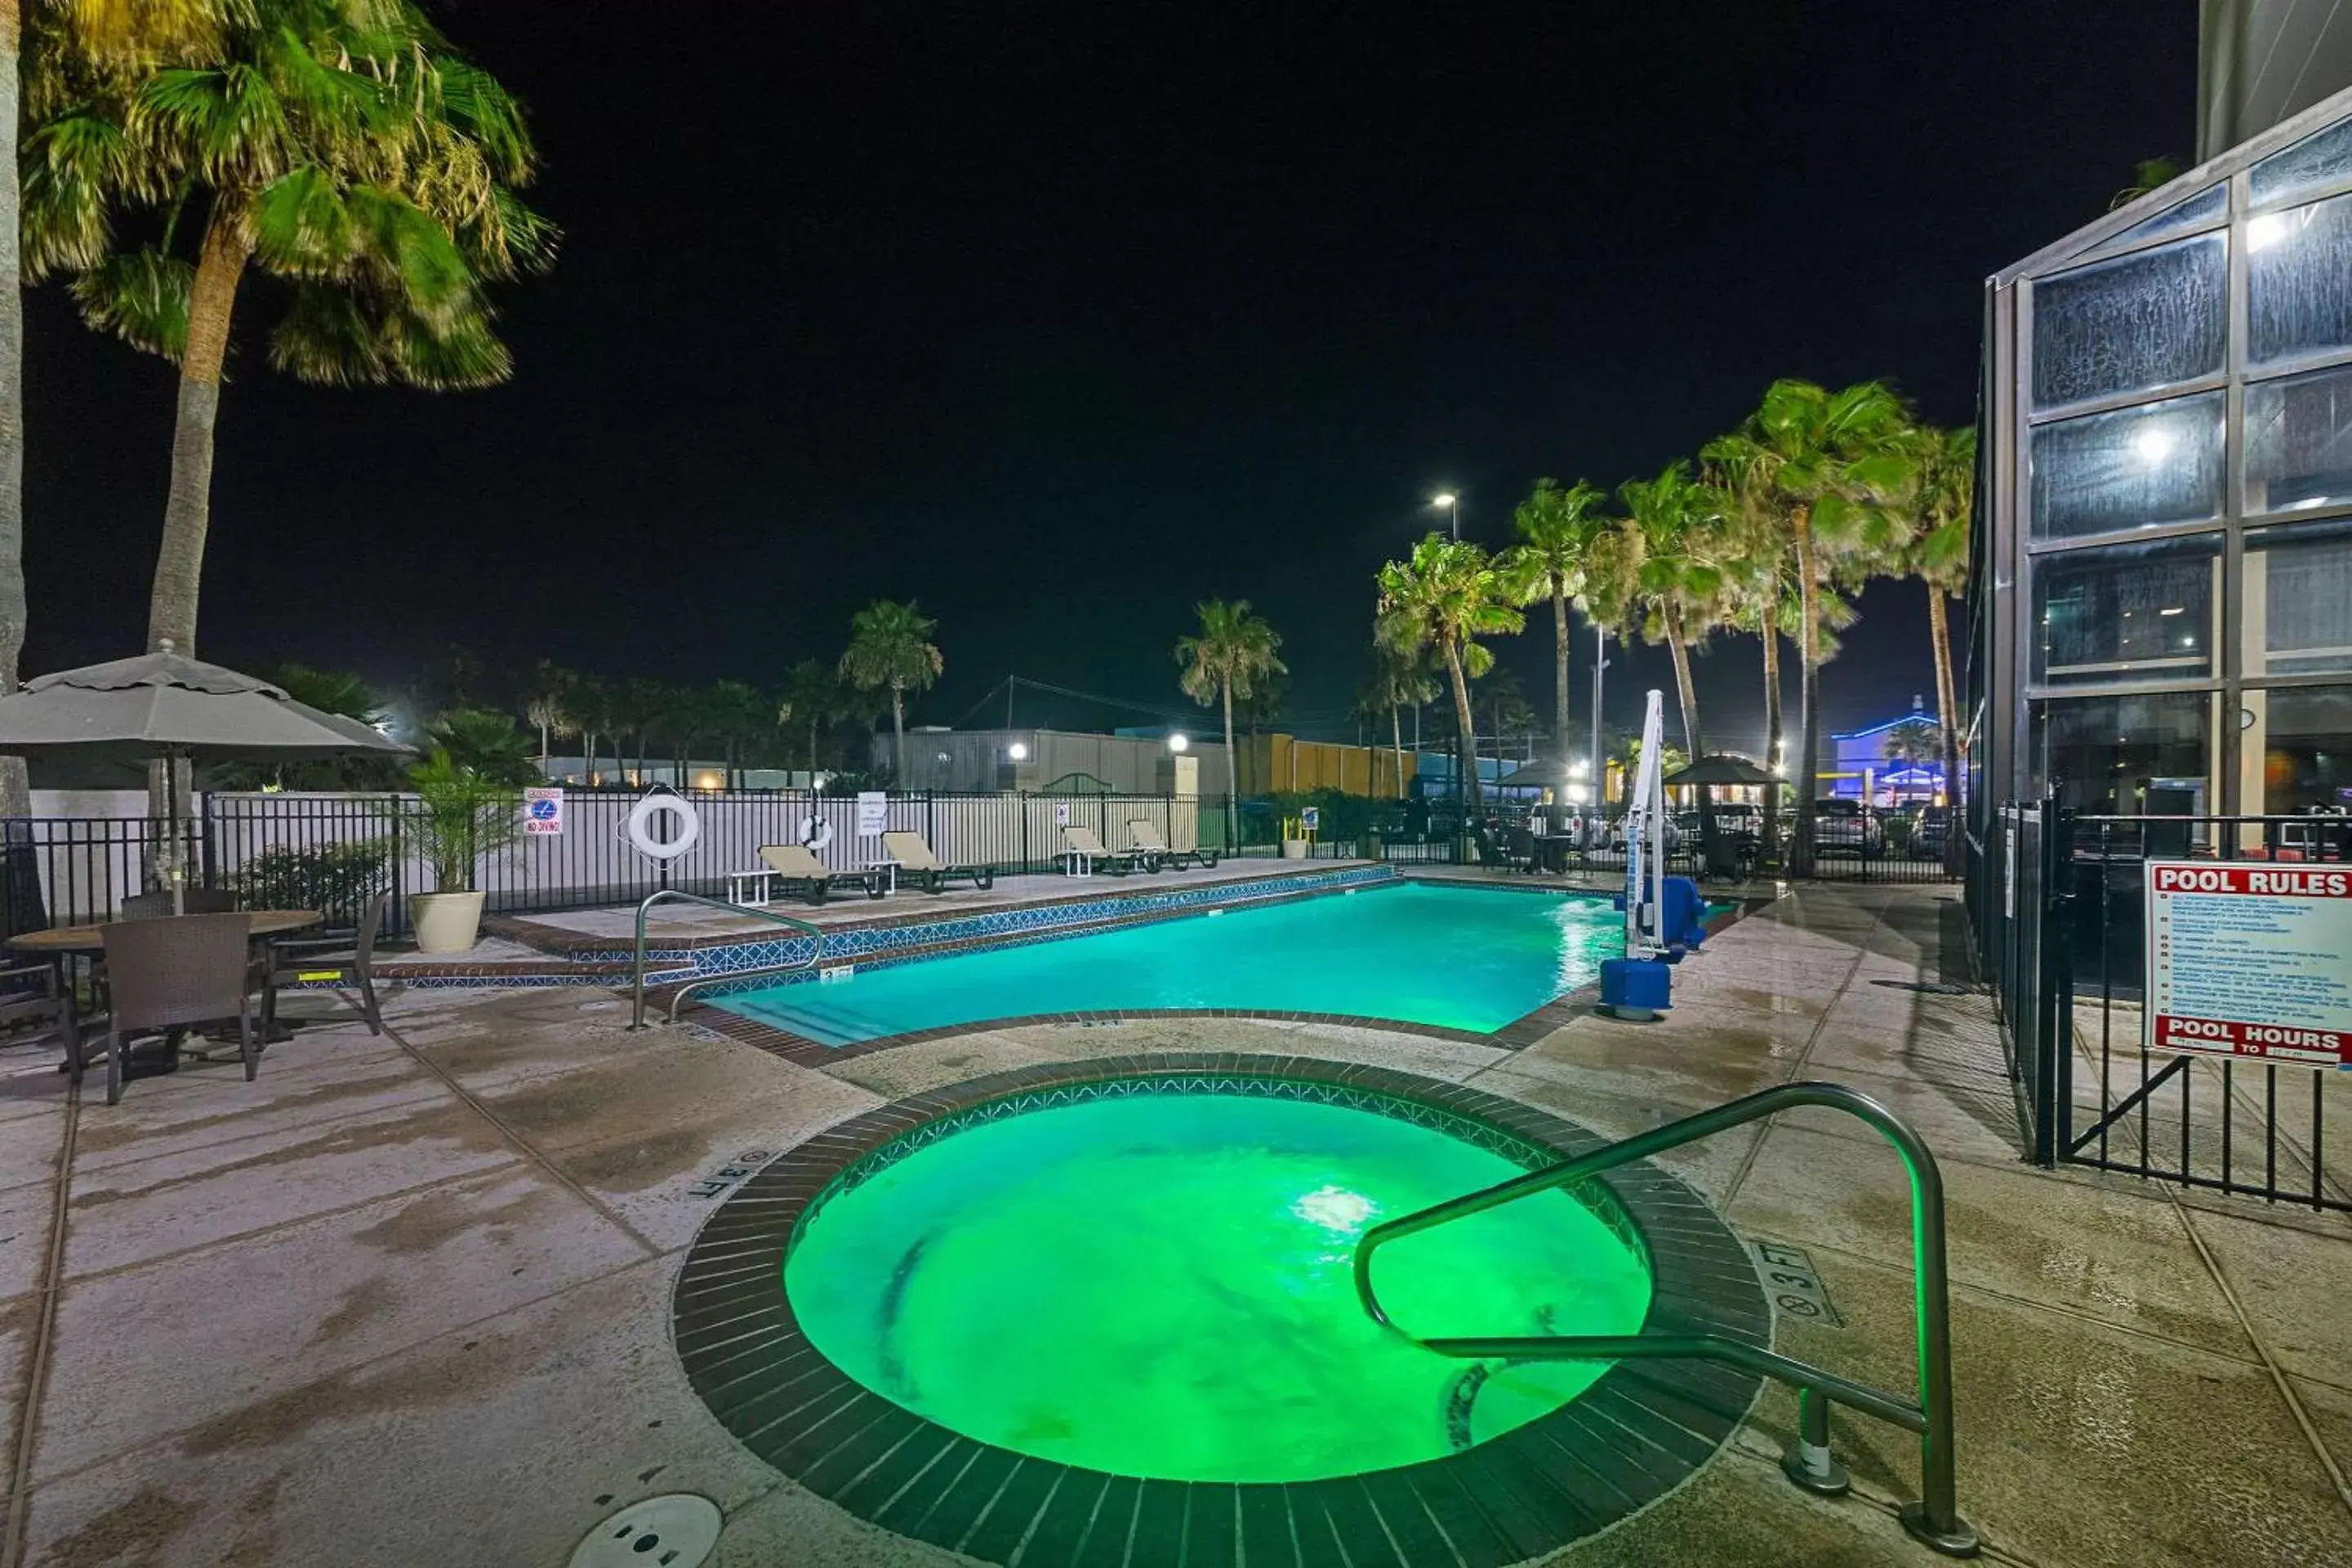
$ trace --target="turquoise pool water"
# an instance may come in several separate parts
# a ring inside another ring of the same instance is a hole
[[[1353,1015],[1483,1031],[1496,1029],[1598,976],[1600,961],[1622,952],[1622,919],[1605,900],[1407,883],[1153,923],[1111,931],[868,969],[840,980],[811,981],[712,998],[714,1005],[834,1046],[946,1025],[1036,1014],[1159,1008],[1229,1008]]]
[[[965,1436],[1033,1456],[1123,1475],[1199,1481],[1303,1481],[1421,1462],[1467,1447],[1560,1407],[1607,1371],[1603,1363],[1473,1363],[1439,1356],[1370,1321],[1355,1300],[1351,1267],[1357,1239],[1373,1224],[1519,1174],[1518,1166],[1448,1133],[1359,1109],[1291,1100],[1191,1092],[1104,1100],[1029,1111],[962,1130],[908,1155],[819,1207],[785,1260],[784,1285],[802,1331],[839,1368],[877,1394]],[[1644,1258],[1601,1219],[1565,1193],[1549,1192],[1401,1240],[1381,1254],[1377,1283],[1396,1323],[1420,1336],[1628,1333],[1641,1330],[1653,1288]]]

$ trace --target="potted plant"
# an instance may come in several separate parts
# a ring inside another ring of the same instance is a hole
[[[409,784],[418,798],[412,816],[417,844],[433,878],[435,890],[409,900],[418,950],[429,953],[450,953],[469,950],[478,940],[485,894],[474,888],[474,873],[479,859],[512,847],[523,833],[516,792],[473,767],[456,762],[446,748],[436,747],[425,761],[409,770]]]
[[[1302,817],[1286,816],[1281,824],[1281,856],[1286,859],[1306,859],[1307,855],[1309,842]]]

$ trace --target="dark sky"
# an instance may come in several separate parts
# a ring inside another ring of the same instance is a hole
[[[396,682],[454,640],[509,668],[542,656],[609,673],[774,683],[795,658],[838,655],[850,610],[876,596],[914,597],[940,619],[947,678],[915,717],[948,721],[1007,673],[1178,707],[1170,648],[1202,595],[1247,596],[1284,632],[1304,729],[1338,723],[1362,670],[1375,567],[1433,522],[1424,497],[1458,488],[1465,534],[1494,543],[1534,478],[1643,476],[1738,421],[1773,376],[1892,377],[1938,422],[1972,419],[1982,278],[2099,214],[2137,158],[2191,151],[2196,18],[2189,0],[1978,0],[1978,4],[1556,4],[1537,8],[864,4],[474,2],[431,6],[455,38],[529,101],[547,166],[531,196],[568,234],[559,269],[503,296],[519,374],[490,393],[331,392],[273,377],[257,349],[268,288],[250,279],[220,430],[200,651],[247,667],[293,658]],[[30,672],[136,650],[163,504],[173,391],[168,369],[79,328],[55,285],[35,297],[28,364]],[[1874,588],[1824,699],[1832,728],[1874,721],[1932,688],[1919,588]],[[1761,733],[1756,646],[1738,638],[1702,660],[1702,698],[1726,742]],[[1501,651],[1548,711],[1550,633],[1543,622]],[[1661,654],[1612,670],[1612,720],[1667,676]],[[1576,710],[1584,717],[1590,637],[1580,641]]]

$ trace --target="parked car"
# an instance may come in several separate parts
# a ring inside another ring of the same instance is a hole
[[[1814,850],[1819,856],[1835,853],[1868,858],[1883,853],[1885,842],[1885,825],[1860,802],[1841,797],[1822,797],[1815,802]]]
[[[1915,808],[1911,814],[1907,850],[1914,858],[1937,859],[1943,856],[1950,829],[1951,810],[1948,805],[1924,805]]]

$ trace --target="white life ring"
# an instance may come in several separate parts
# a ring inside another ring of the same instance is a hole
[[[690,802],[675,793],[663,792],[646,795],[634,805],[626,820],[626,837],[633,847],[652,860],[667,861],[683,856],[698,843],[701,828],[698,815]],[[654,819],[664,816],[677,817],[675,836],[666,839],[656,837],[653,829]]]
[[[830,846],[834,838],[834,828],[828,820],[814,816],[803,817],[799,827],[798,843],[813,851],[821,851]]]

